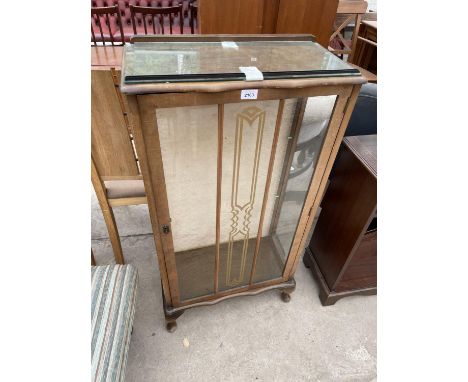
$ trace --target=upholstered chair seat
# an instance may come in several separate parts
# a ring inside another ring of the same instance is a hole
[[[145,192],[143,180],[113,180],[111,181],[104,181],[105,186],[108,199],[128,198],[135,197],[145,197]]]

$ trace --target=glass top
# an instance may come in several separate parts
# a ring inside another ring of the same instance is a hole
[[[241,81],[246,80],[246,75],[238,68],[243,67],[255,67],[262,72],[264,80],[277,79],[305,78],[360,75],[359,71],[355,69],[315,42],[309,41],[244,41],[172,42],[136,42],[125,46],[123,72],[125,84],[160,83],[223,81]]]

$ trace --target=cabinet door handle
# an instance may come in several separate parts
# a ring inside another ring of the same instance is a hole
[[[163,233],[168,234],[170,232],[170,228],[169,225],[163,225],[162,228]]]

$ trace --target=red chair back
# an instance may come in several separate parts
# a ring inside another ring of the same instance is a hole
[[[119,9],[117,5],[113,6],[105,7],[91,7],[91,39],[94,45],[101,43],[104,45],[109,42],[113,45],[123,45],[124,41],[124,34]]]
[[[144,34],[147,35],[149,29],[151,34],[165,34],[164,23],[165,25],[165,17],[169,19],[169,28],[170,34],[173,34],[173,26],[175,17],[179,17],[180,34],[183,34],[183,18],[182,3],[176,6],[162,7],[145,7],[130,5],[131,18],[134,32],[136,34],[141,34],[141,24],[144,28]],[[156,27],[158,23],[158,32]]]

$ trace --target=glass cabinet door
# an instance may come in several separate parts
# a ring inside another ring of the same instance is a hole
[[[283,272],[331,116],[337,96],[325,96],[306,99],[269,100],[210,105],[156,109],[156,118],[172,229],[172,237],[181,302],[199,297],[211,295],[282,277]],[[303,103],[307,102],[302,123],[297,123]]]

